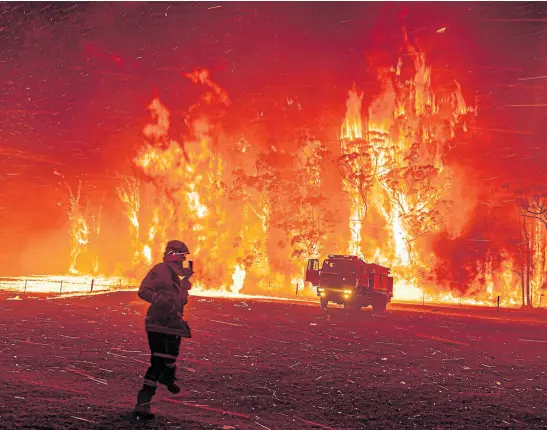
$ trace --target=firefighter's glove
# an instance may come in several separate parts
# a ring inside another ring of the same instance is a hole
[[[191,289],[192,285],[192,284],[187,277],[183,277],[185,278],[182,278],[180,284],[183,289],[187,290]]]
[[[194,273],[190,268],[183,267],[182,270],[182,276],[186,278],[190,278]]]

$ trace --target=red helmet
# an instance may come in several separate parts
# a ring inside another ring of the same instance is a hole
[[[190,254],[190,252],[187,246],[182,241],[176,240],[172,240],[168,242],[166,246],[165,255],[170,254]]]

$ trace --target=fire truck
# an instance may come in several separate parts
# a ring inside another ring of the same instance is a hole
[[[390,269],[373,263],[368,263],[356,256],[350,255],[331,255],[324,260],[320,269],[318,259],[312,259],[308,260],[305,276],[305,281],[310,283],[317,288],[317,294],[320,298],[320,306],[326,310],[329,302],[343,304],[346,309],[359,310],[363,307],[371,305],[374,313],[385,311],[387,303],[391,301],[393,294],[393,279],[390,275]]]

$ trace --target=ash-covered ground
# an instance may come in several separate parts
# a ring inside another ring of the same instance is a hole
[[[178,364],[182,390],[177,396],[160,387],[152,405],[158,419],[150,423],[135,422],[130,414],[148,362],[148,350],[142,323],[147,304],[138,299],[135,292],[118,292],[112,294],[51,300],[1,300],[0,428],[69,429],[103,428],[264,429],[397,429],[402,428],[437,429],[547,428],[547,319],[545,313],[529,314],[513,311],[394,305],[383,316],[375,315],[368,309],[356,313],[333,307],[327,314],[316,305],[276,301],[192,298],[186,314],[195,338],[183,341]]]

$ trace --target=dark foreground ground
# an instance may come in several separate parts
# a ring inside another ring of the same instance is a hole
[[[350,314],[337,307],[326,314],[318,305],[193,297],[187,313],[195,338],[183,342],[178,364],[183,391],[175,396],[160,388],[152,406],[160,417],[147,425],[129,417],[149,359],[143,327],[143,314],[147,306],[132,291],[113,294],[53,300],[0,300],[0,428],[66,429],[111,428],[256,429],[397,429],[401,428],[438,429],[547,428],[547,323],[543,313],[523,321],[516,312],[512,314],[396,305],[383,316],[375,316],[368,310]]]

